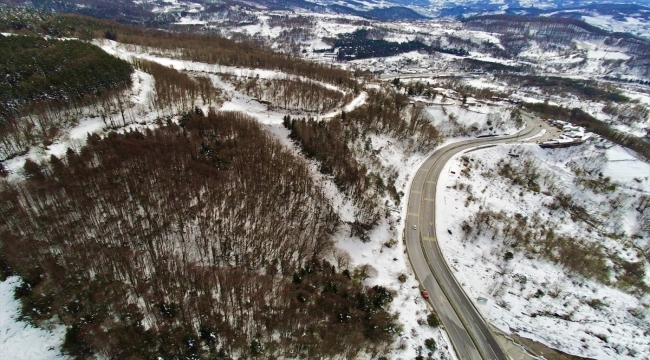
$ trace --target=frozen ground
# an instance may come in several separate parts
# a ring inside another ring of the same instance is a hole
[[[587,236],[587,243],[603,245],[607,253],[634,261],[643,260],[620,239],[616,240],[602,235],[583,222],[570,220],[566,213],[551,212],[546,205],[553,198],[543,193],[548,190],[542,179],[542,194],[511,184],[507,178],[496,175],[500,162],[512,162],[518,172],[517,162],[531,161],[545,174],[552,174],[548,181],[558,188],[571,191],[575,202],[586,205],[589,212],[605,211],[607,199],[622,197],[631,203],[638,192],[623,186],[632,186],[650,194],[650,165],[637,159],[618,146],[605,150],[588,145],[568,149],[546,150],[532,145],[506,145],[459,154],[447,164],[438,183],[437,216],[439,242],[447,262],[467,293],[488,321],[506,333],[514,332],[570,354],[599,359],[646,359],[650,351],[650,328],[647,321],[649,298],[630,295],[618,288],[572,274],[562,266],[506,245],[502,239],[503,228],[495,221],[477,236],[473,233],[469,235],[462,229],[464,221],[473,227],[478,227],[475,214],[480,211],[504,212],[506,218],[514,218],[517,213],[530,220],[538,218],[558,233],[578,239]],[[615,194],[604,196],[581,190],[573,182],[575,175],[571,169],[592,167],[595,163],[621,185]],[[632,205],[623,205],[623,213],[605,219],[605,227],[617,227],[612,223],[624,219],[634,222]],[[468,177],[461,175],[466,163],[470,163]],[[634,227],[633,223],[625,229],[627,238]],[[510,151],[520,154],[519,158],[509,157]],[[512,252],[512,260],[504,260],[507,252]],[[488,302],[477,302],[478,297],[486,298]]]
[[[65,330],[64,326],[54,325],[48,330],[33,327],[28,323],[17,319],[19,313],[20,305],[19,301],[14,299],[14,290],[21,282],[20,278],[16,277],[10,277],[5,281],[0,283],[0,358],[8,360],[54,360],[67,359],[67,357],[60,354],[59,349],[63,341]]]

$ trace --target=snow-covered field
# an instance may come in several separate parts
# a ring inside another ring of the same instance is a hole
[[[614,32],[627,32],[642,37],[650,38],[650,25],[646,20],[633,17],[626,17],[622,19],[611,16],[595,14],[591,16],[582,16],[582,20],[592,25]]]
[[[426,109],[427,113],[432,120],[432,124],[442,132],[448,136],[473,135],[502,135],[514,133],[517,129],[514,123],[510,121],[510,113],[513,108],[506,106],[492,106],[482,103],[475,102],[469,97],[467,106],[463,107],[455,105],[440,105],[428,106]]]

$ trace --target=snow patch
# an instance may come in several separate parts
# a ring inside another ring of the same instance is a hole
[[[47,330],[34,327],[28,323],[17,319],[20,311],[20,305],[19,301],[14,299],[14,289],[20,285],[22,281],[19,277],[14,276],[7,279],[3,282],[0,282],[0,354],[3,359],[22,360],[57,360],[68,359],[68,357],[61,354],[58,350],[62,344],[65,333],[65,326],[52,325],[51,329]]]

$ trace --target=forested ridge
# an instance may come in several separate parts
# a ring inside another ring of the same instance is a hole
[[[349,254],[334,246],[344,224],[330,204],[329,178],[314,175],[306,160],[281,144],[253,118],[237,112],[215,112],[226,96],[216,85],[229,80],[237,91],[275,109],[316,113],[332,112],[359,95],[362,81],[353,73],[274,52],[251,42],[229,40],[216,35],[167,33],[78,16],[26,12],[20,16],[0,17],[0,27],[36,44],[46,43],[45,49],[74,42],[97,50],[114,61],[118,60],[86,42],[98,38],[119,41],[128,49],[136,49],[166,57],[246,68],[279,70],[283,74],[271,79],[180,71],[148,60],[118,61],[128,69],[128,82],[115,89],[99,90],[91,76],[87,83],[58,81],[50,86],[54,90],[71,89],[70,99],[89,90],[83,101],[39,108],[36,95],[25,102],[27,112],[8,117],[1,138],[0,149],[8,157],[24,154],[32,147],[39,156],[28,156],[21,171],[13,167],[8,178],[3,163],[0,180],[0,280],[15,274],[24,280],[14,295],[22,302],[21,317],[34,324],[64,323],[66,331],[62,352],[75,358],[191,359],[268,358],[354,358],[361,355],[380,356],[390,351],[402,329],[388,309],[395,293],[381,286],[367,287],[362,284],[375,271],[368,264],[352,268]],[[290,121],[291,137],[354,202],[355,213],[350,235],[365,240],[384,214],[394,230],[388,201],[398,204],[403,195],[396,190],[396,168],[385,174],[376,161],[367,162],[372,151],[368,137],[386,135],[403,143],[409,151],[428,151],[441,139],[419,108],[409,105],[408,98],[389,89],[369,90],[367,103],[324,123],[307,119]],[[89,134],[85,143],[61,140],[80,119],[88,119],[94,129],[103,122],[102,135]],[[79,37],[83,41],[47,39],[51,37]],[[55,147],[57,156],[40,157]]]
[[[535,26],[559,29],[569,29],[573,32],[578,32],[580,31],[606,36],[611,32],[577,19],[568,18],[546,17],[534,17],[520,16],[501,14],[496,15],[487,15],[475,16],[462,20],[472,26],[497,26],[500,30],[510,25],[513,29],[517,28],[528,27],[534,28]],[[627,37],[634,38],[634,35],[620,33],[616,35]]]
[[[364,289],[345,267],[337,268],[319,259],[333,247],[330,237],[340,222],[302,160],[292,155],[250,118],[240,113],[209,113],[206,117],[198,112],[185,116],[180,126],[171,124],[152,131],[111,134],[102,140],[94,134],[80,153],[69,151],[64,158],[52,157],[46,164],[25,163],[26,182],[2,182],[0,196],[0,250],[3,277],[16,272],[26,281],[16,294],[23,299],[23,315],[37,323],[56,315],[68,328],[63,350],[79,358],[94,354],[111,358],[195,357],[300,356],[353,356],[363,350],[375,353],[390,341],[398,329],[385,309],[392,296],[383,288]]]
[[[606,84],[599,83],[592,80],[581,80],[552,76],[517,75],[505,74],[497,75],[500,80],[504,80],[516,87],[521,87],[538,88],[543,92],[547,94],[557,94],[562,93],[566,96],[575,96],[581,99],[585,99],[593,101],[612,101],[618,103],[624,103],[631,100],[622,94],[620,90]]]
[[[200,76],[190,76],[186,73],[174,69],[151,61],[139,59],[132,59],[132,63],[137,69],[152,75],[154,82],[154,91],[150,96],[149,100],[150,108],[154,110],[161,116],[172,116],[181,113],[186,113],[194,109],[200,101],[209,106],[221,104],[221,90],[216,88],[208,77]]]
[[[531,17],[507,15],[487,15],[467,18],[463,20],[464,26],[471,30],[486,31],[499,34],[500,42],[511,56],[516,56],[530,46],[530,41],[534,40],[543,49],[554,51],[559,45],[566,46],[571,46],[575,40],[592,40],[601,41],[608,46],[616,46],[624,49],[632,57],[624,62],[630,67],[637,69],[646,75],[650,73],[648,62],[650,55],[650,42],[646,39],[640,38],[627,33],[610,32],[576,19],[552,17]]]
[[[7,56],[3,58],[2,69],[5,75],[0,82],[3,100],[0,117],[0,159],[13,157],[26,152],[31,146],[52,143],[65,129],[76,125],[82,116],[100,117],[106,127],[114,129],[141,121],[142,109],[136,111],[130,99],[130,89],[134,65],[138,69],[150,74],[154,80],[154,90],[146,104],[148,109],[157,113],[159,117],[172,116],[192,110],[200,103],[210,106],[220,103],[221,92],[204,76],[191,76],[168,67],[142,60],[135,60],[132,64],[108,54],[94,45],[76,40],[60,40],[31,36],[10,36],[0,38],[8,46],[0,51],[5,51]]]
[[[94,38],[106,38],[128,44],[148,47],[156,51],[164,51],[166,56],[194,61],[231,66],[277,70],[296,75],[305,76],[313,80],[322,81],[353,90],[357,82],[349,72],[327,65],[314,63],[289,54],[282,54],[265,47],[262,44],[244,40],[237,41],[213,34],[187,33],[178,33],[156,30],[78,15],[28,11],[7,7],[0,7],[5,13],[0,12],[0,30],[32,34],[39,34],[60,37],[76,37],[86,40]]]
[[[76,40],[66,40],[46,39],[40,36],[0,36],[0,127],[0,160],[24,152],[32,144],[39,141],[47,141],[57,135],[62,127],[72,120],[64,114],[69,111],[78,112],[86,106],[100,102],[109,102],[122,91],[131,86],[133,67],[127,62],[112,56],[93,45]]]
[[[459,56],[468,56],[468,51],[462,48],[450,47],[444,47],[439,43],[435,43],[430,46],[418,40],[413,40],[402,43],[373,38],[373,33],[367,29],[359,29],[352,33],[339,34],[334,43],[334,47],[338,49],[337,60],[346,60],[393,56],[402,53],[413,51],[438,52],[447,53]]]
[[[335,183],[342,192],[352,198],[358,207],[352,227],[352,234],[358,236],[365,241],[369,241],[367,231],[376,226],[382,214],[382,210],[387,210],[379,200],[388,194],[396,205],[400,203],[402,194],[398,193],[395,187],[395,175],[386,169],[382,169],[383,175],[371,172],[359,158],[372,157],[372,147],[369,135],[387,135],[409,144],[410,150],[426,152],[434,148],[441,140],[441,135],[424,114],[421,108],[410,105],[407,97],[391,90],[369,90],[368,103],[349,112],[343,112],[338,116],[327,121],[317,121],[313,119],[291,119],[288,115],[284,120],[284,126],[291,131],[289,137],[297,143],[307,157],[318,161],[320,173],[332,175]]]
[[[48,102],[62,104],[69,102],[80,102],[90,96],[106,91],[124,88],[130,85],[132,68],[129,63],[109,55],[94,45],[75,40],[62,41],[33,36],[0,36],[0,70],[3,75],[0,81],[0,121],[12,116],[20,115],[25,109],[26,104],[32,105],[36,102]]]
[[[270,109],[280,109],[284,110],[323,113],[331,111],[351,100],[355,94],[352,92],[346,94],[336,89],[328,88],[317,82],[308,79],[292,78],[288,77],[272,79],[260,79],[259,77],[245,78],[232,77],[230,80],[238,91],[253,97],[259,101],[268,104]]]

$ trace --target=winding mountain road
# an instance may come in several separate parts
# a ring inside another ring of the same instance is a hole
[[[541,122],[527,115],[527,125],[525,129],[514,135],[486,138],[479,138],[451,144],[436,151],[421,165],[414,178],[410,189],[405,230],[406,247],[414,271],[421,284],[430,294],[430,300],[449,336],[458,358],[465,360],[492,359],[506,360],[508,358],[502,350],[481,316],[454,277],[444,259],[437,241],[435,218],[436,203],[435,203],[437,183],[441,172],[446,163],[457,153],[478,146],[514,142],[537,135],[542,129]]]

